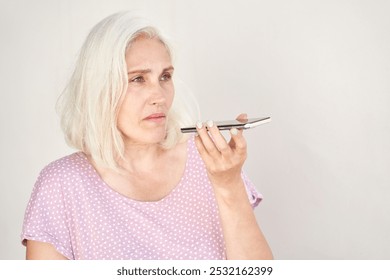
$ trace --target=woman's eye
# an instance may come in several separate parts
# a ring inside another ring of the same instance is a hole
[[[161,76],[160,80],[163,81],[167,81],[171,80],[172,76],[172,74],[170,73],[165,73]]]
[[[138,83],[143,82],[146,80],[141,76],[137,76],[139,77],[136,77],[130,80],[130,82],[133,82]]]

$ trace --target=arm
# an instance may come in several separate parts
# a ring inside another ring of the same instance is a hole
[[[209,134],[205,127],[198,127],[198,137],[196,137],[196,144],[199,152],[206,166],[209,178],[213,186],[219,209],[221,222],[226,246],[226,254],[228,259],[273,259],[272,253],[258,225],[247,196],[244,183],[241,177],[241,170],[246,158],[246,142],[241,131],[231,131],[232,138],[228,144],[217,128],[218,127],[208,124]],[[246,118],[245,115],[240,115],[239,118]]]
[[[26,249],[26,260],[67,260],[67,258],[58,252],[54,247],[54,246],[48,243],[30,240],[27,240]]]

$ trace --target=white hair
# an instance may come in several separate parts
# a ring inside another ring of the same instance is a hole
[[[118,159],[124,157],[124,146],[122,137],[117,127],[117,120],[121,98],[126,92],[128,84],[127,68],[125,58],[126,51],[134,40],[141,35],[151,38],[156,37],[164,44],[172,57],[172,51],[166,40],[157,29],[150,24],[146,19],[138,17],[130,12],[120,12],[105,18],[92,29],[82,47],[73,73],[59,101],[58,107],[61,118],[61,124],[67,143],[71,146],[91,156],[98,165],[118,170]],[[161,144],[167,150],[185,139],[180,131],[181,126],[193,124],[199,116],[197,105],[194,100],[189,101],[189,93],[183,94],[181,90],[176,90],[174,101],[167,118],[167,136]]]

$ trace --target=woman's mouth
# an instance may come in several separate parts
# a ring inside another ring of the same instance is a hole
[[[146,117],[144,120],[150,121],[158,123],[165,121],[166,117],[167,116],[163,113],[154,113],[156,114],[152,114]]]

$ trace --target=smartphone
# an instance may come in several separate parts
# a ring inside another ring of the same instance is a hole
[[[231,128],[244,129],[248,129],[256,127],[260,125],[271,121],[271,117],[264,117],[260,118],[251,118],[243,120],[220,121],[214,122],[214,124],[215,125],[220,129],[218,130],[230,130]],[[193,126],[181,128],[181,132],[183,133],[187,133],[196,132],[196,125],[193,125]]]

